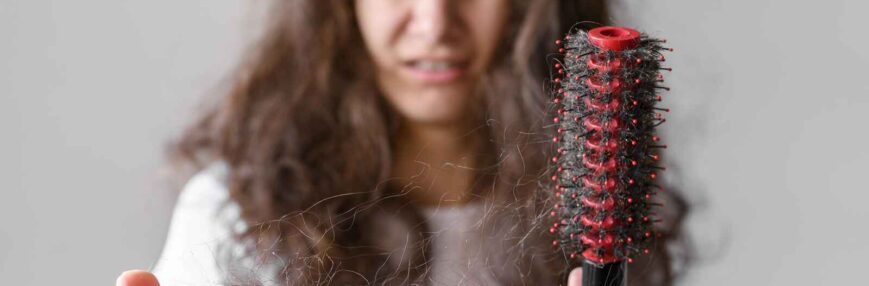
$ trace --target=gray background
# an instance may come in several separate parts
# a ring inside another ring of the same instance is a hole
[[[698,247],[698,261],[683,285],[805,285],[860,284],[867,255],[867,170],[869,137],[864,114],[869,104],[866,66],[869,62],[868,1],[737,0],[729,1],[624,0],[616,2],[616,23],[637,26],[668,39],[676,51],[667,59],[676,70],[666,79],[673,88],[664,103],[673,109],[663,130],[669,148],[666,181],[686,193],[695,206],[687,225]],[[150,267],[161,249],[174,197],[161,186],[162,147],[180,128],[203,97],[221,90],[221,81],[237,59],[245,42],[252,38],[262,3],[224,0],[177,1],[85,0],[78,1],[0,0],[0,285],[110,285],[123,269]]]

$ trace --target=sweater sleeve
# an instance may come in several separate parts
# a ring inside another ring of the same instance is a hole
[[[221,246],[229,245],[232,240],[230,228],[230,222],[237,220],[237,209],[232,205],[226,205],[228,197],[227,189],[223,181],[222,170],[220,166],[212,166],[191,178],[182,191],[175,207],[163,251],[154,269],[154,273],[163,286],[206,285],[221,285],[225,274],[220,268],[217,259]]]

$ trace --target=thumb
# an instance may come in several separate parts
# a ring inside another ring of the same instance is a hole
[[[583,268],[579,267],[572,270],[569,275],[568,278],[567,286],[582,286],[582,269]]]
[[[160,285],[156,277],[151,273],[146,271],[140,270],[131,270],[123,272],[117,279],[116,282],[116,286],[158,286]]]

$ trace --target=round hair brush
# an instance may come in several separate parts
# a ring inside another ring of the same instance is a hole
[[[664,41],[655,39],[630,28],[605,26],[592,29],[588,31],[578,30],[556,41],[561,57],[554,66],[556,72],[553,81],[553,102],[558,115],[553,118],[558,133],[553,139],[558,152],[552,159],[557,169],[553,177],[556,195],[559,199],[551,213],[557,219],[550,231],[559,237],[553,241],[574,262],[583,261],[583,286],[614,285],[625,285],[627,278],[627,262],[631,262],[636,255],[649,252],[648,246],[654,238],[652,208],[657,205],[650,200],[660,188],[655,182],[659,172],[665,169],[659,165],[659,150],[667,147],[658,143],[654,128],[665,121],[660,112],[669,111],[655,106],[661,99],[659,91],[670,90],[660,84],[663,80],[660,71],[670,69],[660,67],[663,61]]]

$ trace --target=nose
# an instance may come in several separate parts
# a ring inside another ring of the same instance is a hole
[[[452,5],[451,0],[418,0],[414,2],[412,18],[409,29],[412,34],[424,39],[428,42],[435,43],[441,40],[449,31],[453,18]]]

